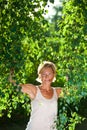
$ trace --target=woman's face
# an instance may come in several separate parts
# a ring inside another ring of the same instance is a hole
[[[50,83],[48,84],[52,83],[53,80],[55,75],[52,69],[53,68],[48,67],[44,67],[46,68],[43,68],[40,74],[40,76],[42,83]]]

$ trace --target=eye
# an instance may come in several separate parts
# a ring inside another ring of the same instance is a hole
[[[43,73],[42,76],[43,76],[47,75]]]
[[[52,74],[53,73],[42,73],[42,76],[46,76],[47,75],[48,76]]]

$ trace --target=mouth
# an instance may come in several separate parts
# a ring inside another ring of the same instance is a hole
[[[51,80],[44,80],[44,82],[51,82]]]

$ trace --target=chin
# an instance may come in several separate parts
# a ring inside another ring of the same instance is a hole
[[[44,81],[44,83],[49,83],[50,85],[51,81]]]

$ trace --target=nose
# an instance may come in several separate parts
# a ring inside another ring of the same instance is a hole
[[[48,75],[47,73],[45,76],[46,78],[50,76]]]

